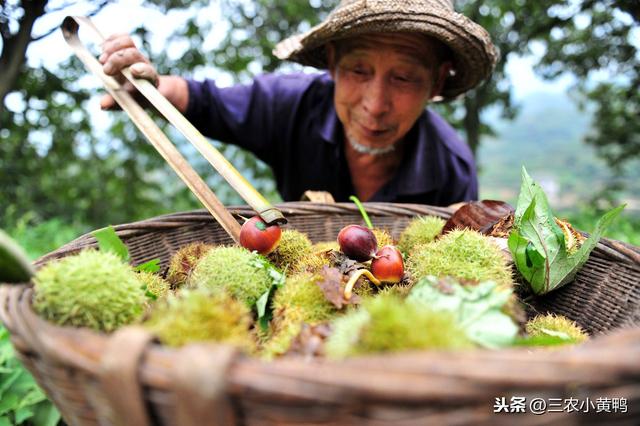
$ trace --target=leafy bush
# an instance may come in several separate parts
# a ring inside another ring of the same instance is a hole
[[[640,216],[627,212],[623,211],[619,218],[612,222],[603,236],[610,239],[617,240],[637,246],[640,246]],[[587,232],[591,232],[595,229],[595,225],[602,212],[595,209],[584,209],[577,212],[572,212],[566,213],[566,217],[575,228]]]
[[[8,331],[0,325],[0,426],[9,425],[31,424],[39,426],[55,426],[60,420],[60,414],[36,383],[33,378],[17,359],[10,341]]]

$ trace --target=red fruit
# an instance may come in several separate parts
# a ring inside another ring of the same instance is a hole
[[[342,252],[351,259],[361,262],[367,261],[375,255],[377,247],[377,240],[371,229],[358,225],[348,225],[340,230],[337,240]]]
[[[277,225],[267,226],[260,216],[254,216],[243,224],[240,231],[239,241],[241,246],[246,248],[251,251],[256,251],[262,255],[266,255],[272,252],[277,247],[281,237],[281,228]]]
[[[402,280],[404,273],[404,265],[402,256],[399,250],[395,246],[387,245],[379,250],[371,263],[371,272],[376,278],[382,282],[393,283],[397,283]]]

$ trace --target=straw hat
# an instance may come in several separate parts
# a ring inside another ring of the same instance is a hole
[[[279,43],[272,52],[280,59],[286,59],[318,68],[327,68],[325,45],[328,41],[369,33],[412,32],[421,33],[438,39],[450,48],[454,56],[454,74],[448,78],[441,94],[443,98],[453,98],[471,89],[490,76],[499,55],[486,30],[466,17],[454,11],[451,0],[342,0],[338,6],[330,13],[326,20],[305,33],[292,36]]]

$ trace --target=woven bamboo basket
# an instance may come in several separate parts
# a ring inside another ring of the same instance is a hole
[[[269,362],[247,357],[224,345],[196,344],[173,350],[162,346],[140,327],[125,327],[110,336],[85,329],[54,326],[35,315],[31,308],[31,285],[3,286],[0,291],[0,317],[10,332],[17,354],[61,412],[69,425],[170,425],[241,424],[245,425],[394,424],[557,424],[638,424],[640,417],[640,249],[613,241],[602,239],[573,283],[545,297],[527,298],[529,313],[553,311],[573,319],[595,337],[583,345],[552,350],[524,348],[454,352],[424,351],[361,357],[339,361],[286,357]],[[168,215],[114,227],[128,247],[135,265],[159,257],[165,270],[172,253],[188,242],[231,243],[230,239],[205,210]],[[362,222],[358,210],[351,204],[299,203],[278,205],[290,222],[287,226],[306,232],[314,242],[332,240],[343,225]],[[395,238],[415,215],[433,215],[448,218],[452,210],[420,205],[369,203],[365,206],[376,226],[388,229]],[[496,413],[496,398],[525,398],[527,404],[538,398],[550,405],[545,415],[535,415],[528,405],[525,413]],[[38,260],[39,265],[97,244],[92,236],[85,235]],[[602,398],[625,400],[625,409],[602,410]],[[551,410],[551,403],[578,401],[580,410]],[[231,208],[235,215],[249,216],[253,213],[245,208]]]

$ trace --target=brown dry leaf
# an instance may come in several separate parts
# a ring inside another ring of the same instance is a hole
[[[346,282],[344,282],[345,275],[337,268],[331,268],[325,266],[321,272],[322,278],[316,282],[322,291],[326,299],[338,309],[340,309],[349,304],[360,304],[360,298],[354,294],[348,300],[344,298],[344,289]]]
[[[352,259],[351,259],[341,252],[337,251],[331,251],[332,260],[332,264],[339,270],[341,274],[346,275],[350,275],[359,269],[362,269],[366,267],[365,265]]]
[[[319,324],[314,326],[304,323],[299,334],[295,338],[292,342],[290,347],[284,355],[291,356],[302,356],[308,359],[319,357],[324,357],[324,344],[326,340],[331,334],[332,330],[330,325],[327,323]]]
[[[444,226],[442,232],[443,235],[454,229],[460,229],[469,228],[486,234],[498,222],[506,216],[515,212],[514,208],[510,205],[502,201],[492,200],[482,200],[468,203],[458,209],[449,219]]]
[[[493,237],[502,238],[508,238],[512,228],[514,224],[514,213],[510,213],[499,220],[489,228],[487,232],[484,232],[485,234]]]

